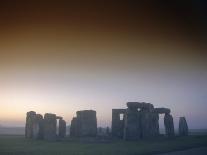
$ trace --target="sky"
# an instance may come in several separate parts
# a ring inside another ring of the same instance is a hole
[[[0,1],[0,12],[0,110],[0,125],[5,126],[24,126],[27,112],[32,110],[43,115],[48,112],[63,116],[68,125],[78,110],[92,109],[97,111],[98,126],[111,126],[112,108],[126,108],[126,101],[150,102],[156,107],[163,107],[170,108],[174,119],[175,126],[177,129],[179,117],[185,116],[188,122],[189,128],[207,128],[207,102],[207,86],[206,19],[205,6],[202,1],[170,1],[145,2],[141,3],[129,2],[119,2],[108,1],[102,2],[92,1],[88,2],[46,1]],[[161,127],[163,127],[163,116],[160,116]]]

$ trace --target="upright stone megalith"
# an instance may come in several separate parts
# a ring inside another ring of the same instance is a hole
[[[70,137],[77,137],[78,135],[78,125],[77,118],[75,117],[73,117],[72,121],[71,119],[70,133]]]
[[[36,114],[35,121],[34,119],[33,126],[33,138],[36,139],[42,139],[43,137],[43,133],[44,135],[43,130],[43,116],[40,114]]]
[[[52,141],[56,140],[56,129],[57,123],[56,116],[55,114],[47,113],[44,115],[44,139],[47,140]]]
[[[112,109],[112,136],[114,137],[123,138],[124,128],[124,122],[125,118],[124,118],[126,110],[127,109]],[[121,116],[121,115],[123,115],[122,119]]]
[[[173,118],[171,114],[167,113],[165,113],[164,119],[165,131],[167,136],[169,137],[174,136],[174,127]]]
[[[64,138],[66,135],[66,122],[62,119],[60,119],[59,122],[59,136],[60,138]]]
[[[188,127],[187,122],[185,118],[186,117],[180,117],[179,122],[179,135],[182,136],[187,136],[188,134]]]
[[[141,125],[141,138],[144,139],[153,137],[159,135],[159,118],[158,114],[154,112],[154,106],[152,104],[148,103],[142,103],[142,107],[141,107],[139,112],[140,112],[141,117],[140,121]]]
[[[71,122],[70,135],[72,137],[93,137],[97,135],[97,124],[96,111],[92,110],[84,110],[82,111],[77,111],[76,113],[77,117],[74,117]]]
[[[127,140],[137,140],[141,138],[141,128],[140,124],[141,116],[137,109],[139,105],[133,104],[135,103],[129,104],[127,103],[128,108],[126,110],[125,122],[124,127],[124,139]]]
[[[33,138],[33,125],[35,121],[36,117],[36,112],[32,111],[28,112],[27,113],[26,120],[25,133],[25,137],[28,138]]]

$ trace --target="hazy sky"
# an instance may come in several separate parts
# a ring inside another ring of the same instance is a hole
[[[190,128],[207,128],[207,68],[205,12],[202,3],[192,1],[187,3],[174,1],[136,4],[130,3],[96,2],[79,2],[73,3],[64,1],[58,2],[34,2],[16,1],[10,2],[1,2],[0,15],[0,104],[0,124],[7,126],[24,126],[26,112],[33,110],[42,114],[49,112],[63,116],[69,125],[77,110],[92,109],[97,111],[98,124],[104,126],[110,126],[112,108],[126,108],[126,101],[137,101],[150,102],[156,107],[165,107],[170,108],[174,117],[175,128],[178,124],[178,119],[181,115],[186,117]]]

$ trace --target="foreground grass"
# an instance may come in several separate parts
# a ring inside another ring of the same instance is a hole
[[[34,155],[88,155],[124,155],[147,154],[153,154],[173,151],[178,150],[182,150],[195,147],[207,146],[207,136],[198,136],[178,137],[167,139],[163,137],[156,140],[148,140],[136,142],[116,141],[105,143],[90,142],[90,143],[74,141],[50,142],[43,141],[39,140],[30,140],[26,139],[22,136],[0,136],[0,155],[25,155],[29,154]]]

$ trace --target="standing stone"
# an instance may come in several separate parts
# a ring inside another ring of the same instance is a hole
[[[46,113],[44,116],[44,139],[47,140],[52,141],[56,140],[56,129],[57,131],[56,126],[57,126],[56,115],[54,114]]]
[[[42,139],[43,137],[43,133],[44,135],[43,130],[43,116],[41,114],[37,114],[33,123],[33,138],[36,139]]]
[[[179,122],[179,135],[182,136],[187,136],[188,134],[188,127],[187,122],[185,118],[186,117],[180,117]]]
[[[173,119],[172,115],[171,115],[168,113],[166,113],[164,117],[164,122],[166,135],[169,137],[172,136],[174,136],[174,126]]]
[[[140,113],[138,113],[137,109],[129,108],[127,108],[126,113],[124,128],[124,139],[127,140],[137,140],[141,138],[141,131],[140,120],[141,118]]]
[[[124,130],[124,118],[125,120],[124,116],[125,118],[126,109],[112,109],[112,136],[114,137],[123,138]],[[123,114],[123,118],[121,121],[120,115]]]
[[[92,110],[85,110],[81,111],[77,111],[76,113],[77,117],[77,122],[78,136],[91,136],[93,137],[97,135],[97,124],[96,111]]]
[[[159,114],[157,113],[152,112],[150,115],[151,116],[150,119],[151,123],[150,121],[150,135],[153,137],[159,136]]]
[[[78,135],[78,127],[77,118],[75,117],[73,117],[72,121],[71,119],[70,133],[70,137],[77,137]]]
[[[59,122],[59,136],[60,138],[64,138],[66,135],[66,122],[62,119],[60,119]]]
[[[140,111],[141,117],[140,124],[141,122],[141,137],[142,139],[149,138],[156,136],[159,134],[159,118],[158,114],[157,114],[153,112],[154,108],[154,106],[152,104],[148,103],[143,103],[142,102],[143,106]]]
[[[35,121],[36,117],[36,112],[32,111],[28,112],[27,113],[26,121],[25,132],[25,137],[28,138],[33,138],[33,125]]]

